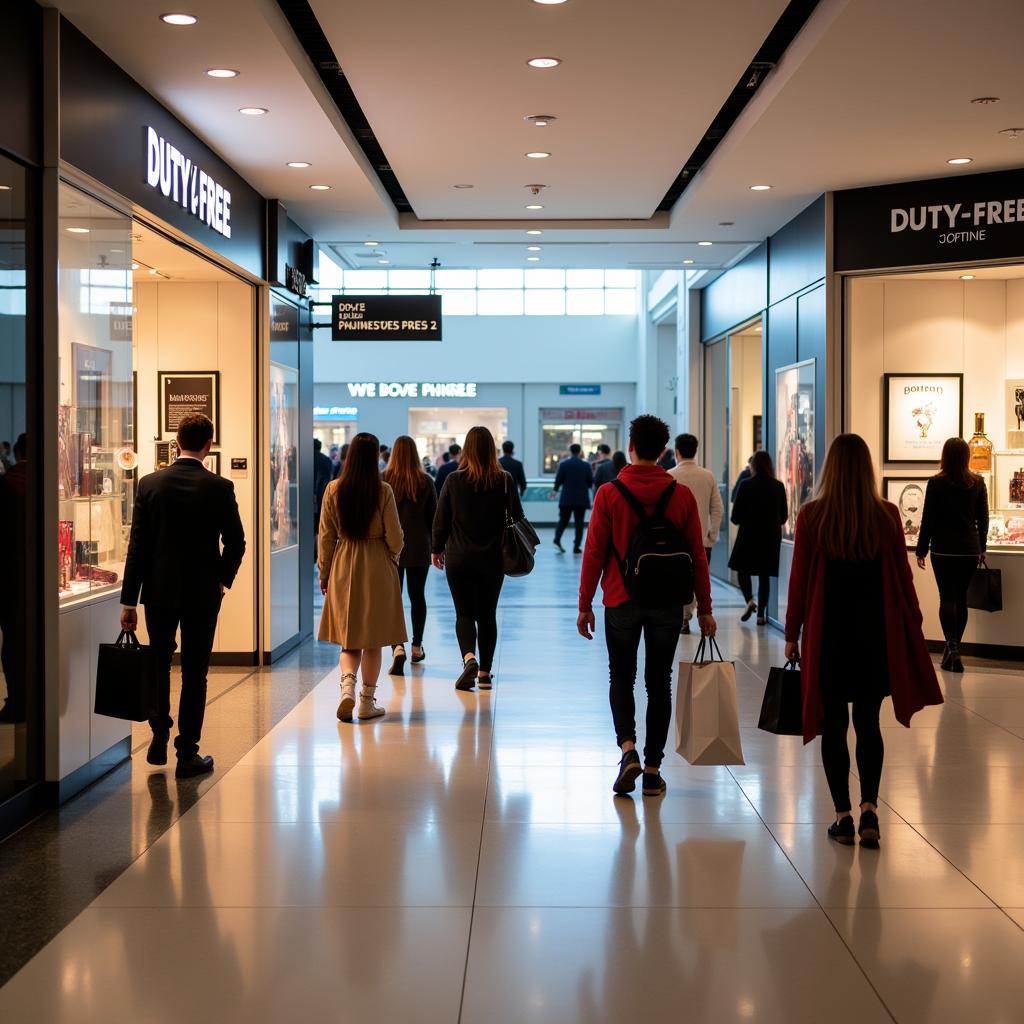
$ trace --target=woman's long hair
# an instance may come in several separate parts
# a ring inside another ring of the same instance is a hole
[[[424,487],[430,485],[430,481],[422,465],[414,439],[407,435],[401,435],[395,441],[386,467],[381,478],[391,486],[397,501],[414,501],[418,499]]]
[[[614,473],[616,478],[621,471],[628,463],[625,453],[620,450],[618,450],[613,453],[611,457],[614,469]]]
[[[758,451],[751,457],[750,464],[751,471],[753,475],[766,477],[771,479],[775,479],[775,472],[773,462],[768,452],[762,449]]]
[[[816,530],[817,541],[826,558],[833,560],[864,561],[874,559],[882,549],[887,531],[891,532],[893,526],[890,513],[880,495],[871,453],[864,439],[856,434],[843,434],[836,437],[829,449],[814,500],[806,505],[806,522]]]
[[[379,468],[380,446],[378,438],[374,434],[360,432],[353,438],[344,464],[336,494],[341,531],[349,539],[362,539],[367,537],[371,521],[376,513],[380,501],[381,481]]]
[[[958,437],[952,437],[945,442],[942,450],[939,476],[944,479],[956,485],[966,488],[971,488],[981,479],[969,469],[970,450],[966,441]]]
[[[489,489],[497,485],[501,480],[504,472],[498,462],[496,446],[492,434],[485,426],[473,426],[467,434],[460,457],[458,472],[464,475],[473,485],[475,490]]]

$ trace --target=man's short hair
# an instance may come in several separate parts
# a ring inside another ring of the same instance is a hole
[[[669,429],[666,423],[656,416],[649,414],[644,414],[636,418],[630,423],[629,438],[638,456],[642,459],[649,461],[657,460],[665,449],[670,435]]]
[[[460,445],[456,443],[452,443],[448,449],[449,454],[454,457],[460,454],[462,449]]]
[[[322,451],[322,441],[318,438],[314,438],[313,443],[314,451],[318,453]]]
[[[511,440],[507,440],[502,443],[502,450],[505,455],[511,456],[514,451],[514,444]]]
[[[598,452],[607,456],[611,456],[611,447],[607,444],[603,443],[598,445],[597,450]]]
[[[698,438],[694,435],[689,433],[684,433],[677,436],[675,440],[675,448],[682,458],[687,459],[691,459],[695,458],[698,450],[699,444]]]
[[[579,456],[582,450],[579,444],[573,443],[575,444],[570,445],[569,452],[574,456]]]
[[[194,452],[201,451],[204,447],[214,437],[214,426],[210,418],[201,413],[188,413],[180,420],[177,435],[180,450]]]

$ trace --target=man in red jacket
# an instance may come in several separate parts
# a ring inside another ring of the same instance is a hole
[[[684,607],[641,608],[630,600],[618,561],[627,551],[639,518],[616,487],[601,487],[595,496],[582,564],[577,629],[584,638],[592,640],[595,620],[592,604],[599,580],[602,587],[610,676],[610,701],[618,744],[623,754],[614,788],[616,793],[633,792],[637,777],[643,772],[643,795],[660,796],[667,789],[660,772],[671,716],[672,667],[684,613]],[[668,425],[653,415],[641,415],[630,424],[629,449],[631,464],[621,470],[618,479],[649,512],[673,480],[657,462],[669,439]],[[717,628],[712,613],[709,571],[698,509],[690,489],[677,484],[666,510],[666,518],[682,533],[693,564],[698,621],[702,635],[714,636]],[[648,702],[643,768],[636,747],[634,687],[641,634],[646,644],[645,682]]]

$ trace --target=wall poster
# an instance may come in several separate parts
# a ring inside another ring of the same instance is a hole
[[[898,508],[906,542],[909,548],[917,547],[928,477],[888,477],[883,482],[884,490],[883,497]]]
[[[1013,450],[1019,450],[1024,449],[1024,379],[1006,380],[1006,410],[1005,417],[1007,437],[1006,448]]]
[[[271,495],[270,528],[271,552],[298,544],[298,473],[297,458],[298,428],[298,371],[293,367],[272,361],[270,365],[270,489]]]
[[[938,374],[884,374],[885,463],[922,463],[939,461],[943,445],[949,437],[962,437],[963,407],[963,373]]]
[[[201,413],[210,418],[214,425],[214,443],[219,443],[219,371],[158,371],[159,440],[169,440],[175,438],[181,418],[190,413]]]
[[[783,536],[791,540],[795,534],[796,520],[800,510],[813,496],[815,456],[815,381],[816,361],[811,359],[776,370],[775,414],[776,418],[776,475],[785,487],[789,513],[788,521],[783,527]]]

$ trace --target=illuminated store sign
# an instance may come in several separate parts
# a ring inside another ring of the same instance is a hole
[[[332,300],[332,341],[442,341],[442,300],[440,295],[333,295]]]
[[[476,398],[478,385],[474,382],[445,383],[429,382],[418,383],[414,382],[371,382],[367,383],[349,383],[347,387],[351,397],[368,398]]]
[[[226,238],[231,238],[231,193],[210,175],[157,133],[152,127],[146,127],[146,182],[151,188],[158,189],[166,197],[178,203],[195,217]]]
[[[314,420],[321,421],[356,421],[358,417],[358,408],[354,406],[323,406],[315,405],[313,409],[313,414]]]

